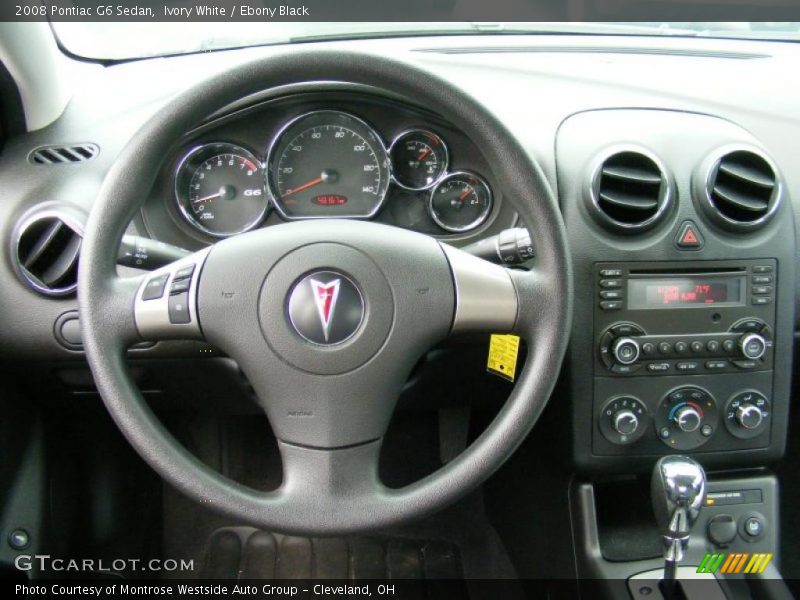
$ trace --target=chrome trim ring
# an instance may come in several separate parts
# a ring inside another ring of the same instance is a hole
[[[719,148],[712,152],[704,161],[705,169],[705,174],[702,180],[702,191],[697,190],[695,195],[699,200],[702,209],[711,219],[724,226],[739,230],[754,230],[764,225],[774,217],[782,204],[783,192],[783,181],[777,166],[764,150],[748,144],[731,144]],[[775,177],[775,188],[770,199],[770,206],[766,214],[754,221],[739,221],[732,219],[721,213],[712,200],[710,192],[713,178],[717,171],[719,164],[724,157],[734,152],[749,152],[763,159],[772,170]]]
[[[426,203],[428,214],[439,227],[449,232],[456,233],[462,233],[477,228],[485,222],[490,214],[494,205],[494,201],[492,191],[485,179],[474,172],[461,170],[448,173],[437,182],[435,186],[431,189],[428,199]],[[487,195],[487,206],[477,219],[464,226],[458,227],[454,227],[445,223],[437,216],[433,210],[432,203],[433,197],[440,186],[450,179],[458,176],[466,176],[475,178],[479,184],[483,186]]]
[[[264,173],[266,188],[270,202],[276,211],[286,221],[337,218],[348,219],[369,219],[375,216],[383,207],[388,196],[389,185],[393,179],[392,170],[392,164],[387,147],[381,135],[367,122],[349,112],[332,109],[323,109],[306,112],[293,118],[282,126],[270,142],[264,165]],[[278,196],[273,188],[271,173],[278,143],[288,129],[300,121],[311,116],[325,113],[343,115],[356,121],[366,128],[375,138],[379,143],[384,155],[384,164],[387,171],[387,177],[381,197],[373,209],[368,214],[353,214],[289,216],[277,200]]]
[[[389,158],[392,165],[392,181],[400,188],[410,191],[424,191],[430,189],[435,186],[444,178],[448,175],[449,161],[449,149],[443,138],[437,134],[428,130],[419,128],[404,130],[394,138],[388,149]],[[394,163],[392,153],[397,142],[411,134],[419,134],[436,138],[439,142],[444,154],[444,158],[442,170],[439,176],[429,184],[422,187],[413,187],[405,185],[398,179],[394,173]]]
[[[652,152],[640,146],[626,144],[613,146],[600,153],[593,159],[587,184],[586,196],[589,200],[589,206],[595,219],[603,225],[623,230],[628,233],[636,233],[650,229],[663,219],[672,206],[675,196],[675,190],[671,174],[662,160]],[[615,155],[628,152],[640,154],[653,161],[661,173],[663,182],[658,200],[660,205],[655,214],[640,223],[631,224],[613,219],[599,205],[598,188],[603,164],[610,158]]]
[[[187,223],[196,230],[215,238],[222,239],[252,230],[262,223],[268,212],[271,204],[269,198],[265,197],[263,208],[257,217],[241,229],[228,232],[213,232],[198,222],[185,205],[181,190],[179,190],[180,176],[191,158],[203,151],[214,148],[226,148],[233,149],[233,153],[245,155],[260,167],[261,171],[265,170],[264,162],[253,152],[241,145],[227,142],[211,142],[193,146],[178,163],[173,174],[173,184],[174,196],[179,212]],[[267,193],[265,185],[262,189],[266,197]]]

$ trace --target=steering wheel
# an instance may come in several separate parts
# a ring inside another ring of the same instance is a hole
[[[454,85],[425,70],[391,59],[352,52],[300,50],[238,66],[178,95],[144,125],[123,150],[108,173],[85,228],[79,272],[78,297],[86,356],[105,404],[128,441],[163,478],[190,497],[244,522],[276,531],[313,535],[353,532],[392,525],[432,513],[471,491],[502,465],[533,427],[552,392],[568,341],[572,300],[571,268],[564,227],[556,201],[539,167],[493,114]],[[124,231],[150,190],[165,152],[207,116],[251,93],[312,80],[341,81],[369,85],[413,99],[456,123],[486,155],[500,188],[529,228],[537,257],[532,271],[512,270],[483,261],[422,234],[366,221],[323,220],[286,223],[231,237],[143,277],[118,277],[114,257]],[[276,491],[259,492],[231,480],[203,464],[174,439],[152,412],[131,379],[125,352],[134,343],[181,338],[206,340],[236,361],[250,382],[278,440],[285,478]],[[450,334],[467,331],[514,332],[526,340],[529,356],[512,393],[492,423],[460,456],[427,477],[400,489],[385,488],[378,478],[379,449],[402,387],[421,354]]]

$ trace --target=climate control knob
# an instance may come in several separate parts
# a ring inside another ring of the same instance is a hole
[[[697,430],[701,425],[703,418],[701,414],[693,406],[685,405],[680,408],[675,412],[674,421],[680,430],[686,433],[691,433]]]
[[[612,351],[614,358],[619,364],[628,365],[635,363],[638,359],[640,354],[640,348],[638,343],[635,339],[628,337],[623,337],[618,339],[614,342]]]
[[[626,436],[633,435],[637,430],[639,426],[639,419],[633,411],[629,410],[620,410],[615,413],[612,419],[614,430],[621,435]]]
[[[753,430],[759,427],[763,421],[764,418],[762,410],[758,407],[752,404],[742,404],[735,410],[735,419],[739,426],[748,430]]]
[[[741,354],[747,359],[754,360],[760,359],[766,353],[767,344],[766,339],[761,335],[757,333],[748,333],[741,336],[738,343]]]

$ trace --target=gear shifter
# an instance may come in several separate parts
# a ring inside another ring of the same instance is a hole
[[[651,481],[651,495],[653,508],[657,522],[663,536],[665,566],[663,582],[663,592],[666,598],[674,597],[676,570],[677,564],[683,559],[690,533],[704,502],[706,489],[706,479],[704,470],[697,462],[687,456],[665,456],[658,460],[654,468]]]

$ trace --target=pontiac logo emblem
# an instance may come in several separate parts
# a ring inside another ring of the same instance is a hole
[[[312,278],[308,280],[313,292],[316,305],[322,325],[325,341],[328,342],[330,329],[331,319],[335,310],[340,288],[341,279],[335,279],[327,283],[323,283],[316,279]]]
[[[287,305],[289,321],[297,333],[307,341],[321,345],[332,345],[342,343],[354,335],[360,326],[365,314],[364,301],[356,285],[345,275],[332,271],[318,271],[309,274],[297,281],[290,292]]]

